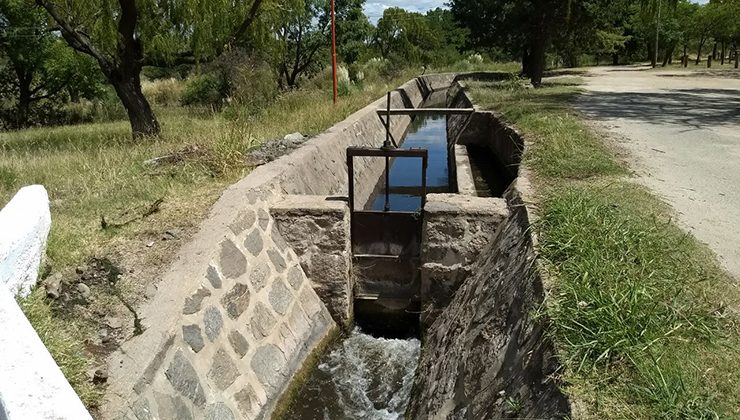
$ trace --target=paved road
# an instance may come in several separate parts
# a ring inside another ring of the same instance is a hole
[[[723,265],[740,281],[740,72],[720,72],[652,71],[642,67],[593,68],[585,78],[587,92],[579,97],[576,103],[577,108],[612,132],[625,150],[641,181],[660,195],[673,206],[682,225],[716,251]]]

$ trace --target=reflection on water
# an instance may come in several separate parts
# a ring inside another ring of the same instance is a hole
[[[428,150],[427,187],[449,187],[447,137],[447,119],[445,115],[419,115],[413,120],[403,141],[400,148],[423,148]],[[395,158],[390,165],[390,184],[391,190],[400,187],[417,187],[421,185],[421,172],[422,166],[420,158]],[[398,193],[389,194],[390,211],[417,211],[422,203],[419,194]],[[383,210],[385,202],[384,188],[375,198],[371,206],[371,210]]]
[[[355,328],[349,336],[335,344],[335,347],[323,356],[317,369],[301,390],[288,416],[292,419],[321,420],[357,419],[384,420],[402,419],[407,406],[420,351],[420,341],[416,339],[389,339],[372,337]]]

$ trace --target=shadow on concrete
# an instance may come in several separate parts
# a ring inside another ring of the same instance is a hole
[[[675,89],[669,91],[653,93],[629,92],[590,92],[580,96],[576,103],[581,112],[593,118],[621,118],[655,124],[676,124],[692,126],[697,129],[710,126],[721,125],[733,125],[740,124],[740,91],[729,89]]]

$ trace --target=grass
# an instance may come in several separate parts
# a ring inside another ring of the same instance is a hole
[[[629,178],[627,169],[618,161],[616,152],[569,107],[569,100],[579,92],[577,78],[560,78],[546,83],[542,89],[526,89],[516,82],[470,84],[469,89],[478,105],[498,111],[531,141],[524,155],[525,164],[533,171],[538,193],[540,217],[535,227],[539,236],[539,251],[554,279],[546,303],[552,334],[561,354],[565,391],[571,396],[576,418],[730,418],[740,416],[740,316],[740,292],[737,284],[720,268],[713,254],[702,244],[675,225],[671,209],[650,192]]]
[[[354,89],[333,106],[330,91],[300,90],[284,94],[255,115],[237,107],[218,114],[196,108],[158,107],[155,111],[162,126],[161,138],[141,141],[132,141],[128,122],[123,121],[45,128],[0,133],[0,208],[24,185],[43,183],[49,194],[53,222],[47,249],[49,271],[62,274],[66,283],[73,286],[79,280],[74,269],[95,257],[109,256],[129,274],[113,288],[94,290],[95,302],[87,308],[62,308],[45,298],[40,286],[20,304],[65,374],[88,407],[99,405],[102,391],[91,384],[88,373],[105,355],[93,354],[88,348],[97,333],[100,314],[127,313],[118,298],[118,294],[134,305],[142,299],[150,282],[160,274],[157,267],[164,269],[176,251],[176,246],[159,245],[159,241],[165,231],[174,229],[184,239],[194,230],[225,187],[250,172],[243,159],[251,147],[296,131],[309,135],[319,133],[411,77],[411,73],[403,72],[396,79],[367,85],[362,89]],[[150,217],[138,219],[121,227],[101,229],[101,217],[109,221],[128,220],[130,214],[139,214],[159,198],[163,200],[158,212]],[[152,168],[144,164],[147,159],[188,150],[198,150],[179,163]],[[158,245],[148,248],[144,244],[156,241]]]

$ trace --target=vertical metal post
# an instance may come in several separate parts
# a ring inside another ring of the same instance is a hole
[[[332,65],[333,87],[333,103],[336,104],[337,100],[337,68],[336,45],[336,36],[335,13],[335,0],[331,0],[331,19],[332,41]]]
[[[387,107],[385,123],[386,134],[386,138],[383,144],[384,149],[385,148],[390,147],[390,117],[391,91],[387,92]]]
[[[390,187],[389,176],[390,165],[389,164],[389,158],[387,155],[385,158],[385,199],[384,208],[385,212],[390,211],[389,194]],[[383,148],[390,148],[390,113],[391,93],[390,90],[387,94],[387,107],[385,124],[386,132],[386,138],[383,144]]]
[[[348,153],[347,156],[348,178],[349,185],[348,186],[348,196],[349,194],[348,200],[349,202],[350,216],[354,210],[354,191],[353,168],[353,156]]]
[[[426,177],[427,171],[427,153],[422,158],[422,169],[421,192],[421,211],[423,211],[425,206],[426,198],[426,183],[427,175]]]

